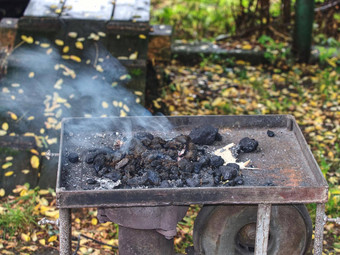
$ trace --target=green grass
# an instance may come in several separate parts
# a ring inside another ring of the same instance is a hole
[[[16,235],[19,231],[23,231],[31,226],[31,224],[36,224],[37,217],[34,213],[35,199],[37,195],[36,190],[32,190],[26,194],[28,195],[21,196],[10,202],[6,202],[1,205],[2,210],[0,212],[0,232],[3,239]]]

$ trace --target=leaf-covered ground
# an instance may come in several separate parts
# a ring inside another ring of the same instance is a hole
[[[291,114],[295,116],[330,186],[329,199],[326,210],[329,217],[339,217],[340,188],[339,184],[340,132],[340,96],[339,92],[340,76],[336,68],[331,66],[325,67],[306,65],[296,65],[284,72],[279,69],[270,68],[263,66],[251,66],[242,61],[236,61],[236,67],[231,68],[222,63],[214,63],[206,59],[198,66],[184,66],[174,60],[170,66],[164,66],[164,76],[161,80],[160,96],[154,99],[151,103],[154,110],[176,115],[238,114]],[[55,206],[55,194],[53,190],[30,189],[26,186],[18,186],[14,191],[14,195],[7,196],[1,189],[0,224],[0,253],[5,254],[52,254],[58,254],[58,229],[52,225],[40,226],[36,224],[43,216],[53,220],[58,218],[58,211]],[[117,239],[118,233],[117,228],[113,223],[99,224],[96,218],[96,210],[84,210],[75,210],[72,217],[74,242],[73,249],[77,247],[77,236],[82,234],[107,244],[115,246],[119,243]],[[184,253],[186,247],[192,245],[193,224],[199,208],[192,206],[186,217],[178,224],[178,234],[174,239],[177,251]],[[340,253],[339,227],[329,222],[325,229],[324,254],[336,254]],[[101,254],[116,253],[115,249],[95,242],[81,236],[78,254]],[[312,218],[314,218],[314,206],[309,206]],[[7,129],[5,124],[1,129]]]

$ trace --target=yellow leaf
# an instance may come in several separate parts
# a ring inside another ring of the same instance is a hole
[[[6,122],[2,124],[2,129],[6,131],[7,131],[9,127],[8,122],[7,124]]]
[[[43,48],[47,48],[50,47],[50,44],[46,43],[42,43],[39,45]]]
[[[20,195],[20,197],[26,196],[28,193],[26,189],[22,189],[24,190],[21,190]]]
[[[241,60],[237,60],[235,63],[238,65],[245,65],[245,61]]]
[[[221,97],[217,97],[212,103],[212,106],[215,106],[213,107],[221,105],[223,102],[222,98]]]
[[[81,62],[81,58],[77,56],[73,55],[72,56],[71,54],[70,59],[77,62]]]
[[[102,107],[105,109],[109,107],[109,104],[107,102],[103,101],[102,103]]]
[[[120,78],[120,80],[125,80],[127,77],[127,75],[122,75]]]
[[[30,151],[32,154],[39,155],[39,152],[37,150],[33,149],[30,150]]]
[[[65,46],[62,51],[64,52],[62,53],[68,53],[69,51],[69,46]]]
[[[124,117],[127,116],[126,112],[125,111],[121,109],[120,112],[120,117]]]
[[[251,50],[252,48],[253,47],[249,44],[245,44],[247,45],[243,45],[242,48],[244,50]]]
[[[37,169],[39,166],[40,162],[39,157],[38,157],[35,155],[34,154],[31,158],[30,162],[32,167]]]
[[[68,55],[62,55],[63,60],[64,59],[68,59],[66,60],[70,59],[70,56]]]
[[[34,41],[32,37],[30,36],[22,35],[21,38],[22,40],[29,44],[32,44]]]
[[[7,178],[8,177],[14,174],[14,172],[13,171],[9,171],[4,174]]]
[[[12,112],[8,112],[9,116],[10,114],[11,119],[15,120],[19,119],[18,118],[16,114]]]
[[[49,191],[45,189],[42,189],[38,191],[38,194],[41,195],[45,195],[49,194]]]
[[[138,96],[142,96],[143,94],[143,92],[139,91],[134,91],[134,94]]]
[[[40,238],[39,243],[44,246],[45,244],[46,246],[46,242],[45,239],[41,239]]]
[[[6,196],[5,195],[5,191],[2,187],[0,190],[0,197]]]
[[[36,242],[38,238],[37,239],[37,234],[34,232],[31,236],[32,241]]]
[[[56,39],[55,42],[55,44],[59,46],[63,46],[64,44],[64,42],[62,40],[58,39]]]
[[[8,162],[2,165],[2,169],[6,169],[12,166],[13,165],[12,162]]]
[[[57,235],[55,235],[51,236],[48,240],[48,242],[53,242],[57,240]]]
[[[103,72],[104,70],[101,65],[97,65],[96,68],[97,71],[99,72]]]
[[[153,105],[154,103],[155,108],[160,109],[161,107],[159,103],[155,100],[153,100]]]
[[[0,136],[5,136],[7,133],[5,130],[0,130]]]
[[[22,233],[21,235],[21,239],[26,242],[29,242],[31,239],[29,234],[26,234]]]
[[[91,223],[93,225],[97,225],[98,221],[97,218],[92,218]]]
[[[28,174],[30,171],[26,169],[25,169],[21,171],[23,174]]]
[[[103,32],[99,31],[98,34],[99,36],[104,37],[107,35]]]
[[[83,48],[83,43],[79,41],[78,41],[76,42],[75,43],[75,47],[78,49],[83,50],[84,46]]]
[[[9,156],[4,159],[7,161],[9,161],[13,160],[13,156]]]
[[[35,73],[34,72],[30,72],[28,75],[29,78],[33,78],[35,75]]]
[[[69,31],[68,36],[72,38],[76,38],[78,34],[75,32],[70,32]]]
[[[30,116],[26,119],[30,121],[35,119],[35,117],[34,116]]]
[[[146,36],[143,34],[139,34],[139,38],[142,39],[146,39]]]
[[[58,79],[54,86],[55,89],[61,89],[62,87],[61,86],[63,82],[63,79],[61,78],[59,79]]]
[[[138,57],[138,52],[137,51],[133,53],[129,56],[130,61],[131,60],[136,60]]]

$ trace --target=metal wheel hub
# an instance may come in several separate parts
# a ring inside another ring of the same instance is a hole
[[[194,246],[196,254],[228,254],[247,255],[254,254],[255,247],[256,233],[257,206],[249,205],[223,205],[219,206],[204,206],[199,213],[195,222],[194,231]],[[268,244],[268,254],[282,255],[289,254],[304,254],[309,248],[311,242],[312,228],[312,223],[307,210],[304,205],[277,205],[272,207],[270,228]]]

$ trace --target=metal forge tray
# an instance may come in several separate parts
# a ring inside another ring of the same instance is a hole
[[[328,193],[328,186],[294,118],[289,115],[255,115],[251,116],[193,116],[167,117],[151,117],[71,118],[63,120],[62,126],[57,185],[57,205],[61,208],[108,207],[146,206],[205,204],[255,204],[266,203],[271,204],[294,203],[326,203]],[[110,134],[146,131],[168,139],[180,134],[188,134],[193,128],[204,124],[210,124],[219,129],[223,139],[213,145],[215,150],[232,142],[236,144],[244,137],[255,138],[259,143],[258,151],[251,153],[244,153],[238,158],[242,161],[250,159],[255,169],[242,170],[245,182],[243,186],[226,187],[166,188],[124,189],[100,190],[84,190],[87,171],[91,168],[82,162],[82,151],[103,146]],[[65,159],[68,151],[76,151],[80,155],[81,161],[76,164],[67,164]],[[166,131],[159,130],[160,124],[166,118],[173,128]],[[275,137],[268,137],[267,129],[274,131]],[[272,183],[276,186],[265,186],[268,182]]]

